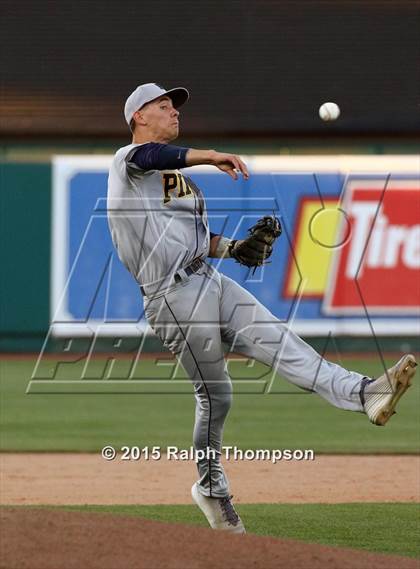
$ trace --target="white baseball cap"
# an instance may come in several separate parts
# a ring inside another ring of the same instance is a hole
[[[172,101],[175,108],[179,107],[187,101],[189,97],[189,93],[187,89],[179,87],[167,90],[155,83],[149,83],[138,86],[129,96],[126,101],[124,109],[124,113],[127,124],[129,125],[133,117],[134,113],[148,103],[164,95],[168,96]]]

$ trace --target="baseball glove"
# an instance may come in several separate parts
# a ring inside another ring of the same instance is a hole
[[[229,252],[231,257],[241,264],[255,269],[263,264],[269,258],[272,253],[274,241],[282,234],[282,228],[279,219],[274,215],[269,216],[265,216],[257,221],[257,223],[249,229],[249,235],[243,240],[233,240],[229,246]]]

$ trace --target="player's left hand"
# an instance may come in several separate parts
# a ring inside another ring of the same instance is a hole
[[[279,219],[274,215],[269,216],[265,216],[259,220],[254,226],[249,229],[250,235],[243,240],[233,241],[229,247],[229,252],[231,257],[241,264],[246,266],[255,268],[262,265],[271,256],[274,242],[282,234],[282,228]]]

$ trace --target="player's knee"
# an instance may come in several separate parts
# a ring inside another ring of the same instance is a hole
[[[227,415],[232,404],[232,386],[230,381],[223,382],[217,381],[197,384],[195,387],[195,394],[197,406],[197,411],[200,413],[206,413],[214,419],[223,419]]]
[[[218,419],[226,417],[231,407],[232,403],[232,391],[227,391],[222,393],[217,394],[212,400],[212,414],[215,419]]]

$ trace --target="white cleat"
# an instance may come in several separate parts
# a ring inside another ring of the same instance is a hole
[[[364,390],[364,409],[371,422],[379,426],[384,426],[390,418],[395,412],[395,408],[399,400],[411,384],[411,380],[414,375],[417,364],[413,355],[409,354],[404,356],[392,367],[380,377],[367,383]]]
[[[231,502],[232,496],[224,498],[210,498],[205,496],[200,493],[197,487],[197,482],[192,487],[191,494],[194,501],[204,514],[213,529],[228,531],[232,533],[241,534],[246,533],[244,526],[239,516],[235,510]]]

